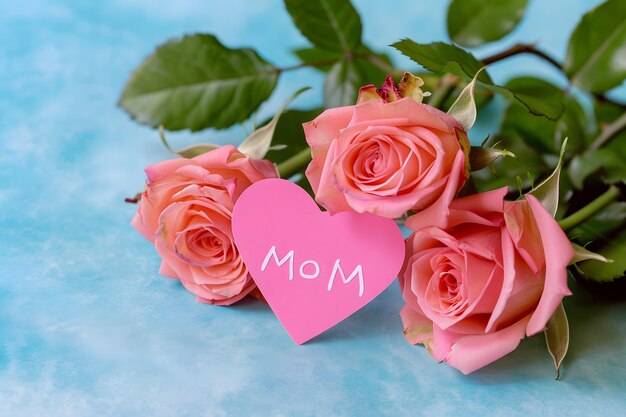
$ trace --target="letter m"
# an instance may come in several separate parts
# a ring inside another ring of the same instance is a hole
[[[293,276],[294,270],[293,266],[294,260],[293,261],[294,255],[294,250],[290,250],[285,257],[279,260],[276,250],[276,246],[272,246],[268,252],[263,262],[261,267],[261,271],[265,271],[271,258],[273,257],[277,265],[277,266],[281,266],[289,260],[289,280],[293,280]]]
[[[329,280],[327,290],[331,291],[337,271],[341,276],[343,284],[346,284],[352,281],[352,279],[358,276],[359,284],[359,297],[363,296],[364,289],[364,285],[363,274],[361,265],[357,265],[357,266],[347,279],[340,265],[340,261],[341,260],[337,259],[334,264],[331,276]]]

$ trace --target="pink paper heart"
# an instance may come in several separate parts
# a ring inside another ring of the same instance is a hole
[[[234,208],[232,224],[235,241],[249,272],[272,309],[293,340],[298,344],[302,344],[348,317],[373,299],[392,283],[400,269],[404,258],[403,236],[393,220],[372,215],[349,212],[338,213],[332,216],[327,212],[322,212],[306,192],[294,183],[279,179],[267,179],[253,184],[240,196]]]

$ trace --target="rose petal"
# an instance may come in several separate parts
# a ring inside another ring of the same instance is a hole
[[[313,189],[317,191],[328,151],[333,140],[339,137],[341,130],[348,126],[349,122],[352,117],[354,110],[353,106],[334,108],[326,110],[312,121],[302,124],[306,140],[311,148],[312,156],[312,160],[307,169],[307,177]]]
[[[445,362],[466,374],[473,372],[499,359],[515,350],[525,336],[525,332],[530,316],[527,316],[503,330],[491,333],[465,336],[442,330],[434,325],[433,350],[433,355],[437,360]]]
[[[427,318],[419,312],[415,310],[406,303],[401,310],[400,315],[404,328],[403,333],[408,342],[412,344],[425,343],[428,339],[432,339],[433,335],[433,323]]]
[[[332,165],[335,154],[336,141],[333,141],[328,152],[328,156],[325,161],[321,174],[318,180],[318,188],[313,187],[313,181],[315,174],[311,172],[311,166],[310,164],[306,171],[306,175],[313,188],[316,197],[316,201],[330,212],[333,213],[343,211],[350,211],[351,209],[341,191],[337,189],[331,179],[332,171]]]
[[[444,190],[440,197],[432,205],[418,213],[408,218],[405,225],[412,230],[418,230],[427,227],[433,226],[445,228],[448,221],[447,217],[450,215],[449,207],[465,179],[465,169],[464,171],[465,157],[463,151],[459,150],[456,155],[453,166]]]
[[[526,195],[541,234],[546,262],[545,280],[544,289],[538,305],[530,320],[526,331],[528,336],[538,333],[544,330],[547,322],[552,316],[564,297],[572,294],[567,285],[567,266],[575,254],[568,238],[558,224],[536,198],[531,195]]]
[[[174,270],[164,261],[162,261],[160,267],[159,274],[165,277],[174,279],[178,279],[178,276]]]
[[[505,203],[504,218],[510,235],[513,240],[516,249],[520,255],[537,275],[543,268],[545,260],[543,245],[541,243],[541,235],[531,210],[528,200],[519,200]]]

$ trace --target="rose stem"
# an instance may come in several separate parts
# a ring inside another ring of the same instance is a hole
[[[558,223],[564,231],[568,231],[572,229],[585,221],[593,215],[602,209],[614,200],[620,195],[620,190],[614,186],[610,186],[608,190],[592,201],[588,204],[572,214],[562,219]]]
[[[524,53],[532,54],[544,60],[552,65],[558,69],[562,71],[562,67],[560,63],[550,56],[542,51],[537,49],[534,45],[530,44],[515,44],[510,48],[501,52],[488,57],[482,59],[482,64],[487,65],[505,59],[509,57]]]
[[[558,61],[548,54],[537,48],[533,45],[520,43],[514,45],[508,49],[487,57],[481,60],[484,65],[488,65],[492,63],[500,61],[519,54],[529,54],[534,55],[549,63],[563,73],[564,71],[562,66]],[[592,93],[597,100],[615,105],[620,107],[626,110],[626,104],[624,103],[617,102],[600,93]]]
[[[307,147],[295,155],[277,165],[277,169],[279,174],[281,178],[288,179],[299,172],[300,170],[310,162],[311,158],[311,150]]]
[[[614,137],[623,130],[626,129],[626,113],[625,113],[612,123],[607,126],[606,127],[599,136],[595,139],[590,147],[590,149],[594,150],[599,148]]]

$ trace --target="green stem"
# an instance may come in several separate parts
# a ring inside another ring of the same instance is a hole
[[[585,206],[567,217],[561,219],[558,223],[564,231],[568,231],[582,223],[616,199],[620,194],[620,190],[614,186],[610,186],[608,190]]]
[[[615,121],[606,127],[598,137],[594,141],[590,147],[590,149],[598,149],[614,137],[623,130],[626,129],[626,112]]]
[[[288,179],[297,173],[311,161],[311,149],[307,147],[295,155],[277,165],[277,169],[279,174],[281,178]]]
[[[428,101],[428,104],[433,107],[440,108],[458,84],[459,78],[453,75],[447,74],[441,79],[441,83],[439,87],[433,92]]]
[[[168,151],[174,154],[178,154],[177,153],[169,144],[165,136],[164,128],[161,124],[158,128],[159,132],[159,135],[163,145],[165,146]]]

